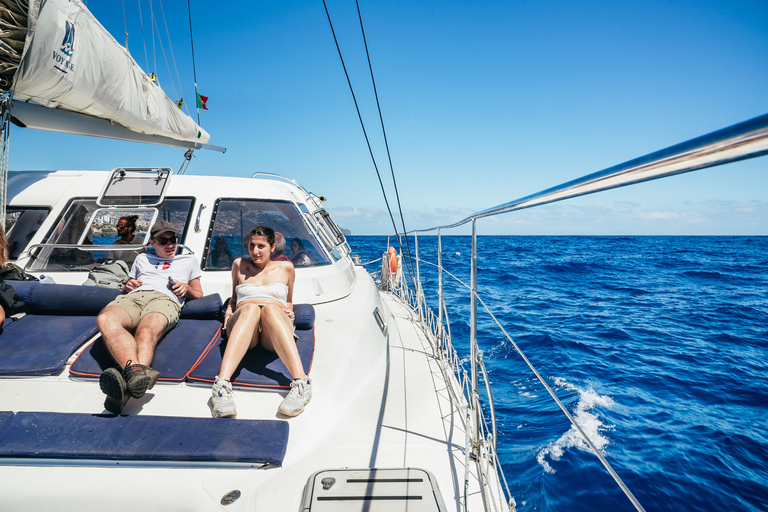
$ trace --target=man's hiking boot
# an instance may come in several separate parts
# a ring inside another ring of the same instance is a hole
[[[282,402],[279,407],[278,412],[287,416],[296,416],[301,413],[312,398],[312,382],[310,378],[306,376],[303,378],[294,380],[291,384],[291,390],[287,396]]]
[[[107,410],[115,414],[119,414],[130,396],[122,373],[117,368],[109,368],[100,375],[99,383],[100,388],[107,396],[104,406]]]
[[[122,373],[128,392],[132,397],[137,399],[143,397],[146,391],[153,388],[160,374],[160,372],[142,364],[133,364],[132,361],[128,361]]]
[[[123,397],[122,400],[118,400],[108,395],[105,400],[104,404],[104,408],[108,411],[115,414],[120,414],[122,410],[125,406],[130,397],[130,394],[126,392]]]
[[[212,390],[213,416],[219,418],[235,418],[237,414],[231,382],[227,381],[216,375]]]

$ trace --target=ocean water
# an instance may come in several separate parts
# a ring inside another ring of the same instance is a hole
[[[715,511],[768,511],[768,237],[525,237],[479,236],[478,241],[478,292],[646,510]],[[574,430],[563,413],[479,304],[478,339],[491,380],[498,422],[500,458],[519,511],[635,510],[632,504]],[[445,292],[455,346],[469,355],[469,292],[464,286],[445,275]],[[470,236],[443,236],[442,253],[444,268],[469,285]],[[351,237],[348,244],[364,263],[379,258],[386,248],[388,237]],[[435,267],[423,262],[419,270],[427,299],[436,311],[437,276]],[[419,237],[419,257],[426,262],[437,263],[437,237]],[[377,262],[366,267],[378,277],[382,265]]]

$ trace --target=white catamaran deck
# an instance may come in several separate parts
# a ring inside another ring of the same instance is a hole
[[[299,510],[305,483],[315,471],[344,468],[425,468],[435,476],[447,509],[460,510],[464,495],[465,433],[459,411],[452,402],[442,372],[427,338],[412,318],[413,312],[388,293],[378,291],[363,267],[355,267],[357,276],[350,297],[316,306],[316,347],[311,373],[316,391],[304,414],[289,420],[290,432],[285,460],[280,468],[194,466],[162,462],[89,462],[73,460],[15,463],[0,467],[0,508],[12,510],[82,510],[109,503],[110,509],[208,510],[218,508],[220,499],[231,490],[240,490],[243,496],[226,510]],[[96,380],[71,380],[67,367],[60,376],[0,379],[3,410],[101,414],[104,397]],[[142,399],[130,401],[123,413],[136,415],[210,418],[209,385],[160,383]],[[284,392],[235,389],[239,419],[275,420]],[[477,474],[473,474],[468,491],[470,509],[483,508]],[[373,313],[377,307],[382,311],[388,336],[382,335]],[[46,493],[39,493],[41,482],[46,482]],[[470,472],[475,472],[476,464],[470,463]]]

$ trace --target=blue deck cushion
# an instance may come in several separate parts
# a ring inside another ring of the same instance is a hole
[[[210,294],[202,297],[198,299],[186,301],[181,310],[180,318],[184,319],[211,320],[217,320],[222,323],[224,314],[223,307],[219,294]]]
[[[156,348],[152,367],[161,372],[160,381],[181,382],[205,352],[219,340],[221,333],[221,323],[218,319],[221,312],[222,302],[217,293],[194,300],[185,302],[179,323],[161,339]],[[70,375],[88,378],[99,377],[106,368],[117,366],[100,336],[93,343],[86,347],[70,367]]]
[[[152,367],[161,373],[159,380],[164,381],[179,382],[184,380],[190,371],[205,353],[219,341],[221,333],[221,323],[216,320],[202,320],[182,319],[158,344],[156,348]],[[105,369],[117,366],[107,349],[101,336],[82,351],[70,367],[70,376],[89,378],[98,378]]]
[[[289,429],[287,421],[271,420],[248,420],[226,421],[221,419],[132,415],[124,416],[42,412],[19,412],[2,421],[6,413],[0,413],[0,457],[40,459],[138,461],[206,463],[266,463],[281,466],[286,451]]]
[[[294,324],[297,330],[309,330],[313,328],[315,321],[315,311],[313,306],[309,304],[295,304],[293,310],[295,315]]]
[[[27,315],[15,322],[5,324],[0,337],[0,375],[24,376],[39,375],[52,375],[60,372],[71,355],[97,332],[95,314],[117,295],[116,290],[85,288],[79,286],[42,284],[36,281],[8,281],[21,299],[27,303]]]
[[[90,338],[98,332],[94,316],[73,316],[27,315],[21,319],[5,326],[0,339],[0,375],[13,376],[52,375],[60,372],[71,355]]]
[[[289,388],[292,380],[290,373],[276,353],[265,350],[260,345],[247,352],[231,379],[233,384],[241,386]],[[297,319],[302,318],[295,331],[298,336],[297,346],[305,373],[310,374],[313,359],[315,342],[314,331],[314,308],[308,304],[294,304]],[[226,342],[221,342],[211,348],[204,356],[201,362],[192,370],[187,379],[192,382],[201,382],[212,383],[219,371],[226,346]],[[310,318],[313,323],[307,323]]]
[[[7,421],[14,416],[14,413],[10,411],[0,411],[0,428],[1,430],[3,424]]]
[[[39,284],[31,288],[26,301],[28,305],[28,312],[32,314],[95,316],[110,302],[120,294],[119,290],[101,287],[73,285],[45,284]]]
[[[21,301],[28,302],[30,294],[33,288],[42,284],[38,281],[13,281],[9,280],[6,283],[12,286],[16,292],[18,296]]]

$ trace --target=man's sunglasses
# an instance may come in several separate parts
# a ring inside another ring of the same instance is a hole
[[[155,240],[159,245],[164,246],[168,244],[169,243],[173,243],[173,244],[177,243],[177,236],[172,236],[170,237],[157,237]]]
[[[130,226],[126,225],[119,225],[118,223],[117,228],[118,229],[128,228]]]

